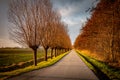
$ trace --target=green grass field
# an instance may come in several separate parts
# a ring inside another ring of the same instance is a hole
[[[3,67],[12,65],[17,64],[21,62],[25,62],[33,59],[33,53],[31,49],[0,49],[0,67]],[[42,50],[38,50],[37,59],[44,57],[44,51]],[[48,55],[50,55],[50,51],[48,51]]]

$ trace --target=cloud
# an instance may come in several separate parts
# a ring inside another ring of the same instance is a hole
[[[61,20],[67,24],[69,25],[67,26],[73,26],[73,27],[79,24],[79,26],[85,22],[86,20],[87,19],[83,19],[80,17],[78,18],[64,18]]]
[[[90,14],[85,11],[90,8],[93,4],[92,3],[96,0],[51,0],[53,4],[53,7],[57,9],[60,13],[62,17],[62,21],[63,21],[69,25],[75,25],[79,23],[80,24],[84,24],[82,23],[86,22],[86,18],[91,16],[90,15]]]
[[[13,40],[6,39],[2,38],[4,39],[0,39],[0,47],[7,47],[5,46],[10,47],[15,47],[17,46],[22,47],[20,45],[12,41]]]
[[[73,12],[74,13],[77,12],[77,9],[78,11],[80,4],[84,1],[82,0],[52,0],[53,6],[60,12],[62,16],[71,16]]]
[[[86,11],[87,10],[92,6],[94,1],[97,1],[95,0],[51,0],[55,9],[56,9],[60,12],[63,17],[68,16],[76,16],[88,14]]]

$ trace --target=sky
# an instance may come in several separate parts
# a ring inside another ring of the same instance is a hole
[[[93,6],[94,6],[98,3],[94,1],[97,1],[95,0],[51,0],[52,4],[53,4],[53,8],[57,10],[61,15],[63,23],[64,21],[68,26],[69,33],[68,31],[72,43],[73,45],[76,38],[79,34],[80,32],[81,27],[82,29],[82,24],[83,26],[86,22],[86,18],[90,18],[91,17],[91,13],[88,11],[87,13],[86,11]],[[8,21],[8,12],[9,4],[10,0],[0,0],[0,47],[14,47],[21,46],[19,45],[13,41],[11,39],[10,41],[9,32],[9,27],[12,26]]]

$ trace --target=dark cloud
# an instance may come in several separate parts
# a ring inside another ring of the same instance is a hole
[[[8,4],[10,0],[0,0],[0,38],[4,38],[8,37],[7,33],[8,35],[7,30],[8,27],[7,22],[7,14],[8,8]]]
[[[57,10],[63,11],[63,13],[61,11],[61,14],[64,14],[67,13],[67,16],[77,16],[87,14],[89,14],[84,11],[88,10],[93,4],[92,3],[97,0],[51,0],[54,6]],[[66,15],[65,14],[65,16],[66,16]]]
[[[54,5],[58,7],[63,7],[70,6],[71,4],[71,6],[75,4],[81,3],[85,0],[51,0],[53,4]]]

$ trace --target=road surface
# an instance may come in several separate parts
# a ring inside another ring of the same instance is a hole
[[[37,70],[32,71],[27,73],[22,74],[12,78],[8,79],[9,80],[99,80],[96,76],[85,64],[80,58],[74,50],[71,51],[71,52],[58,62],[55,64],[49,67]]]

